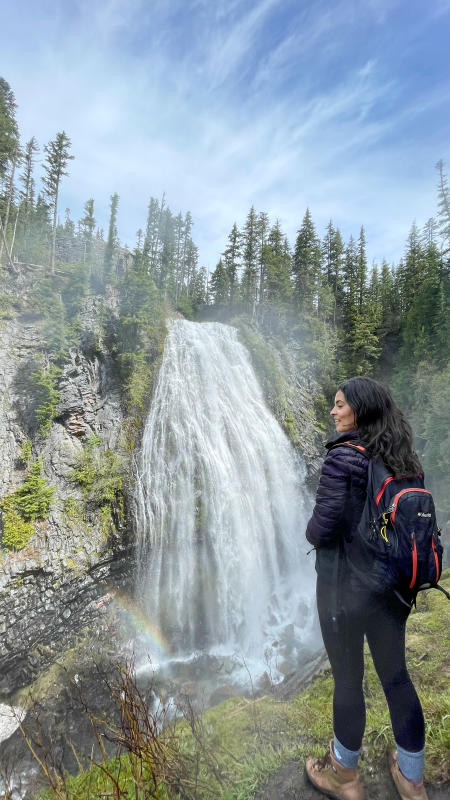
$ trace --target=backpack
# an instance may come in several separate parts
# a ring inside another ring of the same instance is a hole
[[[348,543],[346,550],[349,563],[364,583],[377,593],[393,592],[409,605],[415,602],[418,591],[436,587],[450,599],[450,595],[438,583],[442,570],[442,556],[443,552],[432,493],[424,487],[423,475],[395,478],[381,460],[371,458],[363,445],[344,442],[334,446],[350,446],[364,454],[368,460],[368,474],[367,497],[355,535]]]

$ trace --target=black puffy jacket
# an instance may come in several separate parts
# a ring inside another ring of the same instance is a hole
[[[357,443],[358,437],[357,431],[350,431],[339,435],[326,444],[328,451],[323,465],[314,509],[306,529],[306,538],[316,549],[316,569],[320,577],[331,582],[336,570],[336,561],[349,545],[362,513],[366,497],[367,483],[368,460],[366,456],[353,447],[333,447],[341,442],[350,441]]]

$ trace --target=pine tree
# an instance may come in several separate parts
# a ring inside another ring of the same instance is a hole
[[[94,200],[92,197],[84,203],[84,215],[80,221],[80,227],[84,243],[84,260],[90,262],[92,261],[93,241],[96,222],[94,215]]]
[[[415,222],[413,223],[408,238],[407,246],[403,263],[399,273],[399,287],[401,295],[401,301],[402,313],[406,314],[411,307],[415,297],[420,290],[421,285],[424,275],[424,251],[419,230]]]
[[[56,134],[55,140],[49,142],[44,148],[46,156],[44,167],[45,174],[43,180],[44,189],[49,202],[49,206],[53,211],[52,234],[51,267],[51,272],[54,273],[55,265],[56,241],[56,235],[58,204],[60,185],[62,177],[68,175],[67,168],[68,161],[75,157],[69,154],[71,142],[65,131]]]
[[[181,287],[181,272],[184,229],[184,219],[180,211],[174,221],[175,254],[174,256],[175,260],[175,303],[177,303]]]
[[[165,208],[163,212],[158,236],[161,242],[161,246],[158,271],[157,276],[157,284],[158,288],[165,292],[170,289],[172,296],[175,296],[174,273],[174,259],[176,247],[174,225],[174,219],[169,208]]]
[[[449,191],[447,177],[444,170],[444,162],[440,159],[436,166],[439,173],[438,196],[438,204],[439,226],[440,233],[443,239],[444,245],[444,251],[447,252],[450,248],[450,193]]]
[[[227,273],[229,286],[229,297],[230,307],[232,308],[236,300],[238,292],[240,262],[241,244],[241,235],[238,230],[237,226],[235,221],[228,237],[228,244],[223,254],[224,260],[224,265]]]
[[[398,331],[399,323],[399,313],[397,293],[392,272],[385,258],[382,263],[378,291],[381,310],[381,328],[384,336],[394,331]]]
[[[159,203],[156,198],[151,197],[149,203],[144,242],[143,247],[143,258],[149,272],[155,279],[157,270],[156,261],[156,257],[158,246],[158,231],[160,223],[160,212]]]
[[[292,291],[292,287],[290,278],[291,262],[291,258],[287,239],[283,234],[279,220],[278,219],[270,231],[267,242],[263,249],[264,269],[264,297],[268,304],[272,305],[278,309],[286,307],[291,297]]]
[[[213,304],[218,306],[227,305],[229,301],[230,289],[228,273],[223,263],[222,259],[220,259],[214,271],[211,275],[209,287],[210,297]]]
[[[118,242],[117,219],[117,214],[119,199],[119,195],[115,192],[110,199],[110,216],[107,241],[106,242],[104,254],[104,280],[105,284],[109,282],[112,276],[114,255]]]
[[[9,85],[6,80],[0,77],[0,182],[5,178],[9,165],[17,156],[19,148],[19,134],[15,114],[17,108],[14,95]]]
[[[257,219],[257,225],[258,247],[259,251],[258,255],[259,265],[259,281],[257,301],[261,304],[264,302],[265,267],[265,260],[263,254],[264,248],[266,244],[269,227],[269,215],[265,212],[259,212]]]
[[[30,215],[33,209],[34,201],[35,184],[34,177],[34,169],[36,161],[36,156],[40,149],[34,136],[26,143],[23,158],[24,168],[19,180],[22,185],[20,196],[21,224],[23,240],[23,247],[26,258],[29,233]]]
[[[358,242],[357,263],[356,278],[356,287],[358,312],[361,314],[363,309],[367,278],[366,238],[363,226],[361,226],[359,239]]]
[[[345,250],[345,255],[343,265],[343,277],[344,299],[343,303],[345,316],[344,322],[350,320],[352,315],[355,313],[357,305],[357,281],[358,257],[355,242],[351,235]]]
[[[191,233],[193,225],[192,216],[189,210],[185,215],[182,228],[180,232],[180,251],[181,255],[177,258],[177,269],[179,276],[178,282],[179,286],[178,295],[183,294],[187,294],[190,277],[192,271],[194,250],[193,252],[193,243],[191,237]]]
[[[242,291],[243,299],[248,310],[254,310],[257,298],[258,280],[258,224],[256,211],[252,206],[247,216],[242,235],[242,254],[243,264]]]
[[[338,311],[342,306],[343,300],[343,278],[344,244],[339,229],[335,229],[331,220],[328,224],[322,246],[322,255],[324,275],[327,284],[330,288],[333,296],[333,307],[332,316],[333,324],[336,326]]]
[[[198,249],[191,238],[190,236],[187,241],[184,258],[186,278],[186,292],[189,297],[190,287],[192,278],[198,268]]]
[[[7,187],[6,198],[6,204],[4,218],[1,227],[2,235],[0,241],[0,259],[2,256],[4,246],[6,250],[9,262],[12,266],[12,252],[16,231],[19,210],[17,207],[11,246],[7,242],[7,236],[10,212],[14,200],[15,188],[15,173],[17,165],[21,158],[21,154],[18,146],[11,159],[7,175],[6,183]]]
[[[297,235],[292,265],[292,269],[294,280],[294,296],[297,307],[302,311],[311,313],[317,303],[317,293],[321,264],[321,254],[320,243],[318,239],[309,209],[307,209]]]
[[[190,283],[189,294],[193,310],[195,312],[202,306],[207,303],[207,270],[203,267],[200,269],[195,271]]]

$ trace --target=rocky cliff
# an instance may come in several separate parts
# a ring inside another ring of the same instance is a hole
[[[126,520],[124,515],[106,515],[88,503],[73,475],[87,440],[94,435],[101,451],[123,452],[121,389],[115,363],[105,343],[101,320],[105,307],[104,298],[87,299],[79,316],[80,328],[78,344],[70,349],[58,380],[59,399],[46,436],[39,435],[36,418],[36,399],[33,393],[32,377],[38,367],[49,360],[43,318],[37,309],[30,310],[28,297],[40,275],[27,272],[18,274],[6,287],[14,303],[8,319],[3,319],[0,331],[0,444],[2,455],[0,470],[0,496],[6,497],[23,485],[26,468],[21,455],[25,442],[31,443],[31,456],[42,460],[42,473],[54,492],[48,519],[36,521],[34,532],[26,547],[18,551],[0,549],[0,692],[8,694],[25,684],[69,646],[82,628],[89,625],[92,635],[101,624],[101,599],[112,581],[117,586],[126,581],[128,557]],[[114,312],[114,297],[105,303]]]

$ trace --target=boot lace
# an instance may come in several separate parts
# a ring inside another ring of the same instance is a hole
[[[314,766],[317,771],[322,771],[332,766],[330,751],[328,749],[324,755],[324,756],[317,758],[315,762]]]

